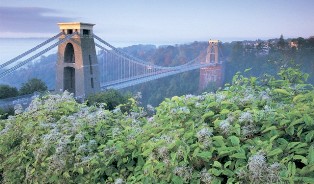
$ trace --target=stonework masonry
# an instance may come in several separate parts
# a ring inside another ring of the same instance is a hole
[[[220,87],[223,85],[224,77],[224,65],[219,56],[219,41],[217,40],[209,40],[209,45],[207,49],[206,60],[201,63],[211,64],[210,66],[206,67],[200,68],[200,73],[199,90],[202,91],[210,84],[214,85],[216,87]]]
[[[56,90],[60,91],[64,91],[66,90],[72,93],[74,93],[75,97],[81,98],[85,98],[89,95],[100,91],[100,79],[98,63],[96,53],[94,40],[92,35],[93,33],[93,28],[94,24],[75,22],[71,23],[59,23],[60,30],[65,33],[58,39],[63,39],[67,34],[71,34],[77,32],[78,34],[74,35],[71,39],[59,45],[58,50],[58,55],[56,81]]]

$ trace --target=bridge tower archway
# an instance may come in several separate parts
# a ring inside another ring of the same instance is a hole
[[[93,28],[94,24],[85,23],[77,22],[72,22],[68,23],[58,23],[60,29],[63,34],[59,38],[60,40],[64,38],[69,35],[73,34],[72,38],[58,45],[58,56],[56,76],[56,90],[61,92],[66,90],[72,93],[74,93],[75,97],[84,99],[91,94],[96,93],[100,91],[100,79],[98,63],[96,53],[95,44],[93,36]]]
[[[71,43],[67,43],[64,51],[64,62],[67,63],[75,63],[75,57],[74,48],[72,44]]]
[[[209,40],[209,45],[208,45],[206,57],[205,62],[200,62],[203,63],[210,64],[210,66],[200,68],[200,73],[199,90],[202,91],[207,88],[210,84],[216,87],[220,87],[223,85],[224,75],[224,67],[223,62],[219,54],[219,47],[220,41],[218,40]]]

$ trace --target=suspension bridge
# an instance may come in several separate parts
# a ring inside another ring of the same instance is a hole
[[[113,46],[98,36],[93,33],[93,28],[94,24],[75,22],[70,23],[59,23],[60,32],[45,41],[25,52],[0,65],[0,79],[15,71],[58,46],[58,57],[56,73],[56,87],[55,91],[69,91],[75,94],[76,97],[86,97],[87,95],[111,88],[116,89],[120,89],[161,78],[197,69],[200,69],[200,87],[203,88],[210,82],[222,82],[222,76],[221,68],[222,64],[218,57],[218,41],[210,41],[207,51],[206,61],[199,56],[179,66],[169,67],[159,66],[149,62],[136,58],[125,52]],[[97,59],[95,46],[102,50],[100,59],[103,59],[100,65]]]

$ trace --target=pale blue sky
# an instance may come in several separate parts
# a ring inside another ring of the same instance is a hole
[[[28,37],[39,36],[48,37],[58,32],[57,22],[76,21],[95,23],[94,32],[109,42],[123,42],[135,44],[140,43],[166,44],[171,43],[185,43],[195,41],[205,41],[209,39],[218,39],[225,41],[246,39],[271,38],[278,38],[282,33],[285,38],[294,37],[308,37],[314,35],[314,0],[96,0],[4,0],[0,0],[0,37]]]

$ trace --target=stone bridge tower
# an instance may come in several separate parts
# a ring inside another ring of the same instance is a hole
[[[204,90],[210,84],[214,85],[216,87],[221,87],[223,83],[224,77],[224,70],[223,63],[220,58],[219,55],[219,45],[220,41],[216,40],[209,40],[209,45],[207,49],[206,59],[205,62],[201,62],[204,63],[211,64],[210,66],[206,67],[200,69],[200,73],[199,90]]]
[[[75,97],[84,99],[90,94],[95,93],[100,91],[100,86],[98,64],[93,36],[93,28],[94,24],[85,23],[77,22],[71,22],[69,23],[59,23],[60,30],[64,33],[59,39],[63,39],[66,35],[71,34],[77,32],[71,39],[63,43],[58,46],[58,58],[56,70],[56,91],[64,91],[66,90],[72,93],[74,93]]]

